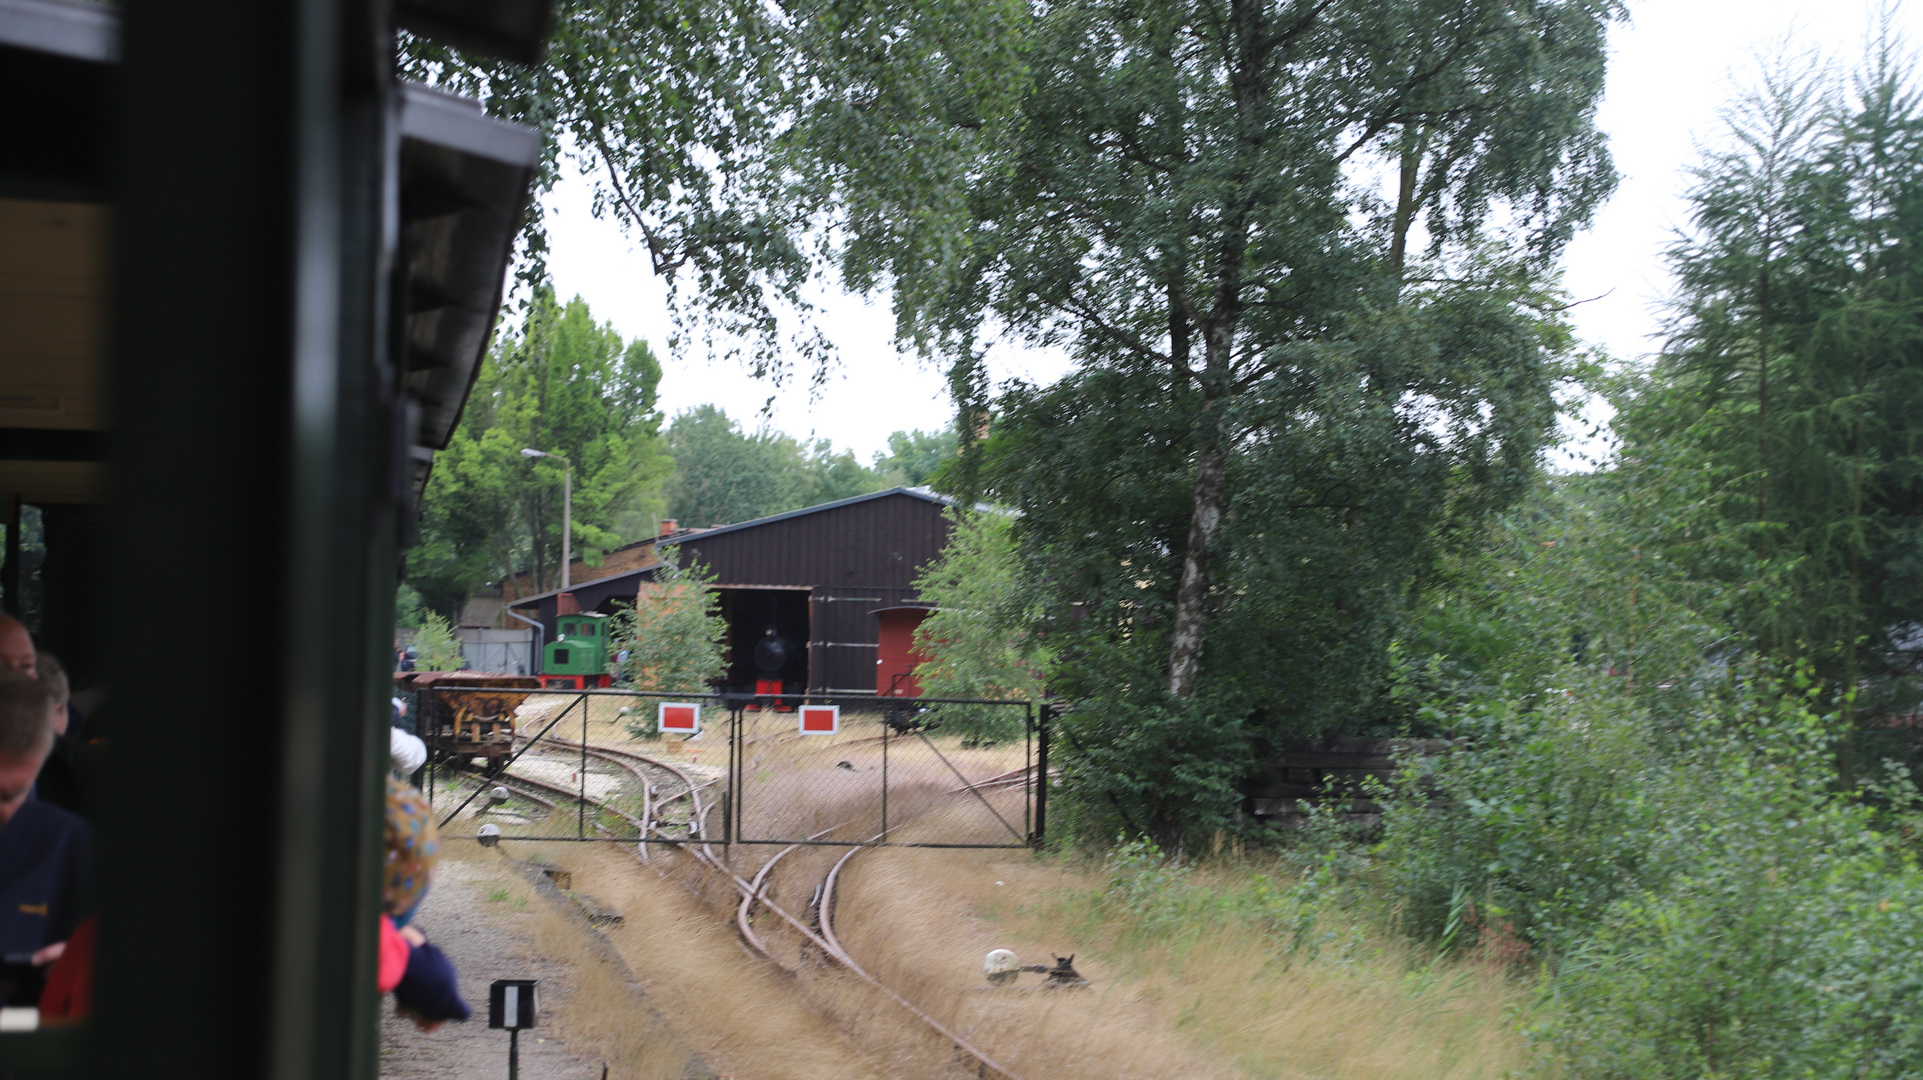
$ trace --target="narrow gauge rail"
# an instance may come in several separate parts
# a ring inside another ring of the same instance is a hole
[[[686,772],[670,764],[648,756],[619,749],[580,743],[550,734],[541,739],[617,766],[632,775],[641,785],[643,805],[641,821],[689,828],[689,822],[667,822],[662,815],[668,805],[720,783],[718,778],[698,783]],[[660,787],[645,770],[651,770],[665,777],[669,783],[679,785],[679,789],[665,796],[659,796]],[[703,821],[712,806],[702,808],[697,799],[691,799],[691,820],[698,815]],[[646,844],[640,844],[640,856],[643,862],[650,862]],[[578,792],[568,792],[571,797],[580,797]]]
[[[760,903],[765,884],[778,863],[786,856],[802,847],[800,842],[783,848],[763,864],[751,882],[750,891],[743,896],[737,908],[736,920],[739,931],[744,940],[751,948],[777,967],[791,975],[798,974],[778,959],[755,932],[750,921],[755,906]],[[845,821],[809,836],[809,840],[821,838],[844,826]]]
[[[984,1073],[992,1072],[1009,1080],[1023,1079],[866,971],[833,939],[830,915],[832,888],[839,872],[853,856],[886,834],[879,834],[846,853],[831,872],[818,904],[823,932],[819,932],[761,894],[772,866],[779,858],[800,845],[792,845],[765,864],[754,882],[745,879],[714,854],[706,830],[706,817],[713,804],[703,805],[701,791],[719,781],[700,782],[676,765],[631,752],[603,747],[588,746],[548,734],[541,739],[623,766],[642,783],[644,793],[650,785],[644,767],[664,771],[675,777],[684,789],[661,800],[660,805],[686,797],[690,803],[689,836],[684,839],[660,835],[663,842],[723,876],[749,902],[758,903],[864,983],[870,985],[972,1059]],[[644,838],[660,830],[650,817],[637,818],[615,805],[559,786],[507,773],[502,778],[584,801],[628,822]],[[737,907],[737,918],[754,950],[781,969],[786,970],[746,925],[745,907]],[[647,865],[646,844],[637,844],[630,854]]]

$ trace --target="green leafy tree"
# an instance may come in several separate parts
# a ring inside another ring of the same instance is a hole
[[[676,416],[667,431],[668,448],[677,465],[668,487],[669,514],[687,526],[706,527],[743,521],[791,509],[799,503],[800,452],[792,439],[767,429],[749,433],[717,406],[702,405]]]
[[[462,669],[464,661],[461,643],[454,635],[447,620],[437,613],[430,611],[423,617],[413,643],[418,652],[415,669],[425,671],[453,671]]]
[[[957,456],[958,441],[955,429],[951,426],[934,432],[900,431],[889,434],[887,453],[876,453],[873,470],[890,486],[925,486],[932,482],[938,471]]]
[[[1158,635],[1167,694],[1179,702],[1196,696],[1208,623],[1231,590],[1222,533],[1231,510],[1231,461],[1246,451],[1324,437],[1324,426],[1381,421],[1413,452],[1453,458],[1447,508],[1499,504],[1525,483],[1543,438],[1556,333],[1543,325],[1542,271],[1614,179],[1590,116],[1601,87],[1603,34],[1614,3],[1549,4],[1238,4],[1228,16],[1206,3],[1162,3],[1121,9],[1086,3],[1032,9],[1021,26],[1023,81],[1006,117],[969,117],[964,103],[927,118],[907,114],[944,91],[966,104],[970,77],[933,51],[935,10],[884,9],[894,31],[931,49],[908,76],[886,75],[925,92],[907,100],[875,90],[884,58],[866,46],[879,29],[846,35],[842,85],[876,93],[872,108],[850,108],[834,152],[851,188],[881,200],[903,191],[903,177],[881,148],[933,122],[981,133],[968,177],[940,174],[965,192],[950,221],[906,200],[863,221],[848,258],[873,279],[894,280],[907,335],[929,335],[962,358],[952,377],[967,407],[985,407],[975,334],[985,312],[1038,341],[1066,344],[1083,358],[1085,378],[1002,403],[1001,414],[1041,411],[1053,437],[1068,432],[1109,393],[1162,405],[1182,420],[1151,425],[1166,457],[1155,469],[1185,475],[1186,528],[1149,527],[1176,555],[1172,596]],[[1347,171],[1358,160],[1386,161],[1402,179],[1396,200],[1385,203]],[[1000,477],[981,474],[982,485],[1033,515],[1054,504],[999,490]],[[1491,246],[1490,212],[1515,213],[1507,244]],[[1429,243],[1413,254],[1407,241],[1420,221]]]
[[[887,486],[886,479],[873,470],[860,464],[852,450],[835,451],[828,440],[815,440],[806,447],[800,461],[800,474],[798,488],[801,498],[797,506],[817,505],[871,492]]]
[[[403,582],[397,588],[395,610],[395,627],[400,628],[419,628],[428,612],[419,593]]]
[[[1621,461],[1595,475],[1545,476],[1525,501],[1491,518],[1477,543],[1461,545],[1443,560],[1392,647],[1396,668],[1391,696],[1397,733],[1456,736],[1439,718],[1478,701],[1526,699],[1571,678],[1607,677],[1645,709],[1678,723],[1724,685],[1738,638],[1729,623],[1729,590],[1695,572],[1710,563],[1733,575],[1747,566],[1749,589],[1777,592],[1782,588],[1739,542],[1726,534],[1697,535],[1686,547],[1675,542],[1715,484],[1672,446],[1668,454]]]
[[[960,31],[936,25],[941,9],[877,8],[814,46],[835,59],[831,156],[857,209],[846,256],[849,280],[893,283],[903,337],[945,350],[969,435],[992,413],[988,444],[963,454],[953,487],[1018,508],[1030,578],[1059,611],[1077,604],[1088,617],[1052,635],[1065,676],[1050,687],[1100,705],[1070,714],[1065,729],[1093,765],[1076,775],[1092,805],[1134,806],[1127,818],[1167,840],[1225,821],[1237,798],[1231,780],[1251,733],[1278,740],[1367,725],[1381,715],[1390,644],[1417,587],[1448,543],[1527,490],[1552,423],[1554,383],[1577,372],[1552,282],[1558,252],[1615,180],[1592,114],[1602,86],[1604,35],[1617,3],[1273,3],[1032,6],[1008,22],[1021,59],[1004,99],[941,48]],[[1075,352],[1079,370],[1053,387],[1016,386],[991,403],[977,333],[988,316],[1013,333]],[[942,189],[904,174],[901,146],[932,146],[917,161]],[[1364,180],[1364,162],[1398,178],[1392,199]]]
[[[628,657],[622,664],[623,685],[649,691],[680,693],[707,693],[713,681],[724,676],[727,624],[721,615],[719,596],[711,586],[715,575],[697,560],[681,567],[678,546],[668,545],[659,550],[661,562],[651,582],[642,584],[634,604],[617,612],[610,636],[617,653],[625,651]],[[639,737],[657,735],[653,715],[631,719],[628,730]]]
[[[935,607],[916,631],[916,646],[928,659],[914,670],[926,697],[1043,699],[1043,674],[1050,661],[1047,645],[1035,631],[1044,614],[1036,608],[1037,597],[1025,576],[1011,516],[1001,512],[952,509],[947,512],[953,527],[942,554],[915,578],[917,595]],[[1016,738],[1021,734],[1021,716],[1009,710],[986,707],[943,706],[943,729],[991,739]]]
[[[666,439],[677,466],[667,488],[671,515],[687,525],[702,527],[734,523],[866,493],[886,486],[885,478],[859,464],[852,451],[836,452],[827,439],[804,445],[791,437],[765,428],[750,433],[714,405],[702,405],[678,415],[670,425]]]
[[[436,610],[451,613],[481,584],[530,568],[537,591],[559,584],[563,465],[553,458],[527,460],[519,451],[529,447],[563,455],[573,463],[573,551],[593,566],[605,549],[650,533],[661,506],[661,487],[672,466],[659,431],[661,418],[655,406],[661,368],[644,341],[625,342],[611,326],[595,323],[586,304],[577,298],[562,306],[546,292],[538,294],[519,329],[503,333],[485,363],[461,423],[447,449],[438,455],[423,499],[420,546],[409,555],[408,580]]]
[[[563,147],[595,188],[593,212],[616,218],[643,238],[652,268],[670,282],[672,313],[685,327],[706,326],[714,343],[749,342],[759,374],[781,375],[786,369],[774,312],[779,308],[807,311],[806,294],[818,267],[802,237],[823,200],[795,187],[778,137],[801,94],[793,34],[778,10],[743,0],[678,0],[638,5],[609,0],[567,0],[557,4],[544,62],[532,67],[482,59],[409,35],[401,42],[405,75],[478,97],[491,114],[538,127],[548,144],[536,191],[548,190],[561,173]],[[520,244],[521,279],[535,288],[545,282],[546,234],[538,208],[530,213]],[[793,341],[808,357],[826,358],[826,338],[805,332]]]

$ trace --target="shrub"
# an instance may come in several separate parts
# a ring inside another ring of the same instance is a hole
[[[1034,587],[1023,578],[1012,517],[1004,512],[948,510],[953,529],[940,557],[924,569],[914,583],[920,596],[936,607],[916,631],[916,645],[927,659],[914,670],[925,697],[1040,700],[1043,694],[1042,671],[1049,659],[1047,650],[1030,628],[1041,620]],[[1007,707],[946,705],[937,707],[943,730],[980,742],[1010,741],[1023,737],[1022,712]]]
[[[678,546],[665,546],[658,553],[660,564],[651,583],[643,584],[633,605],[617,611],[609,637],[615,650],[628,653],[622,668],[622,686],[648,691],[678,693],[708,693],[711,681],[723,676],[727,624],[719,612],[719,597],[710,586],[714,573],[697,561],[681,568]],[[650,708],[626,723],[631,736],[657,737],[655,711]]]
[[[1601,1080],[1682,1077],[1914,1077],[1923,1058],[1923,880],[1914,858],[1873,827],[1873,810],[1833,785],[1834,723],[1810,714],[1799,694],[1728,723],[1710,717],[1664,775],[1654,796],[1664,809],[1641,884],[1613,905],[1593,939],[1571,954],[1557,978],[1566,1014],[1550,1031],[1573,1076]]]
[[[416,669],[423,671],[452,671],[461,669],[465,662],[461,642],[454,636],[447,620],[437,613],[429,611],[422,616],[421,624],[413,643],[418,651]]]
[[[1121,688],[1063,714],[1058,720],[1061,778],[1058,788],[1065,813],[1058,824],[1082,842],[1099,843],[1119,833],[1148,837],[1180,857],[1187,847],[1233,825],[1241,795],[1234,784],[1251,769],[1251,758],[1241,725],[1201,702],[1177,702],[1149,691]]]
[[[1487,702],[1447,721],[1466,740],[1464,749],[1439,758],[1406,763],[1399,789],[1384,799],[1384,855],[1388,881],[1404,908],[1405,925],[1418,933],[1440,939],[1473,903],[1477,918],[1496,924],[1507,921],[1531,941],[1560,949],[1585,937],[1636,873],[1645,858],[1654,810],[1644,790],[1655,762],[1641,714],[1611,682],[1594,678],[1542,696],[1541,700]]]
[[[1915,793],[1898,768],[1873,805],[1837,783],[1838,722],[1810,711],[1821,694],[1798,672],[1782,683],[1759,680],[1728,700],[1700,697],[1689,726],[1662,726],[1604,678],[1532,700],[1491,702],[1447,720],[1467,737],[1465,749],[1431,761],[1407,763],[1398,790],[1385,796],[1383,876],[1404,908],[1405,925],[1448,946],[1477,942],[1487,956],[1520,954],[1503,925],[1550,950],[1546,969],[1562,1009],[1540,1032],[1572,1080],[1816,1077],[1912,1078],[1923,1055],[1923,876],[1899,832],[1915,825]]]

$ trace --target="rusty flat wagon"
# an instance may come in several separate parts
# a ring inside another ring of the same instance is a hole
[[[479,766],[489,776],[498,773],[513,753],[516,734],[516,710],[532,694],[542,690],[539,676],[462,671],[396,673],[395,688],[416,694],[418,714],[418,733],[427,744],[431,761]]]

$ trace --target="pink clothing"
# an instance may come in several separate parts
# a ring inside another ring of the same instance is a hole
[[[383,994],[391,992],[402,980],[409,962],[411,946],[401,935],[388,915],[380,916],[377,979],[378,991]]]

